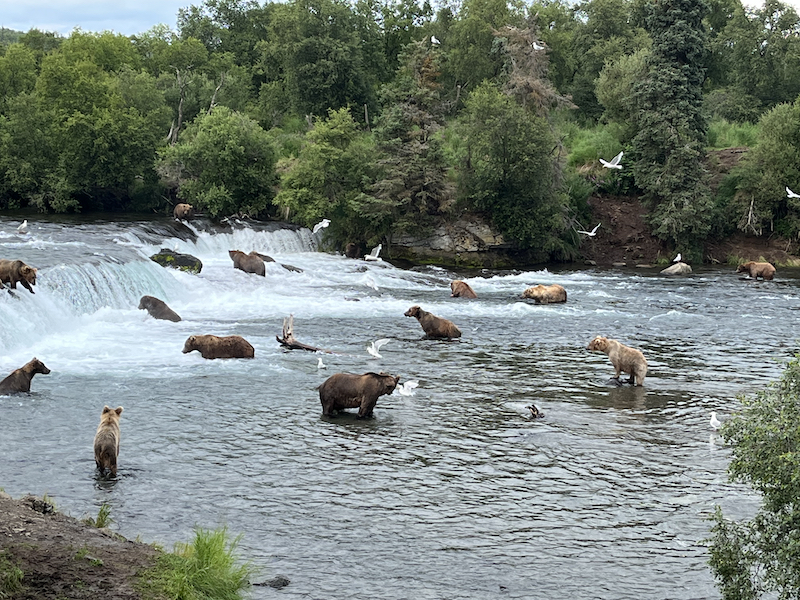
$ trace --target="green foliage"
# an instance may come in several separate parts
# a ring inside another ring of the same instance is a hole
[[[730,122],[724,119],[714,119],[709,124],[707,135],[707,146],[711,149],[721,149],[737,147],[752,147],[756,145],[759,131],[755,124],[748,123]]]
[[[742,122],[753,123],[757,122],[763,111],[761,101],[756,98],[745,93],[738,88],[726,88],[714,89],[706,94],[704,100],[704,110],[714,119],[722,119],[738,123]]]
[[[268,135],[256,122],[221,105],[209,113],[200,115],[184,133],[179,143],[159,152],[158,171],[166,185],[177,189],[178,197],[215,217],[243,213],[254,217],[265,212],[273,196],[272,186],[275,182],[275,154]]]
[[[636,118],[634,96],[634,84],[647,76],[647,62],[650,52],[649,48],[638,50],[632,54],[620,56],[617,60],[607,60],[596,81],[595,92],[598,100],[605,109],[603,115],[606,120],[613,121],[625,125],[630,129]]]
[[[14,598],[22,589],[22,585],[24,577],[24,572],[12,562],[4,550],[0,554],[0,600],[4,600]]]
[[[607,160],[619,153],[622,148],[622,128],[614,123],[604,125],[596,125],[589,128],[581,128],[576,126],[570,127],[564,142],[568,150],[567,165],[574,167],[579,167],[583,165],[597,165],[601,157]]]
[[[800,370],[800,354],[788,363],[779,382],[772,384],[753,398],[741,398],[742,409],[723,425],[720,433],[733,450],[729,472],[730,480],[748,484],[762,496],[762,505],[753,519],[738,523],[727,520],[718,506],[714,515],[710,551],[710,564],[724,598],[728,600],[756,599],[768,594],[782,598],[797,598],[800,592],[800,497]]]
[[[104,528],[109,526],[115,521],[110,517],[111,509],[111,505],[104,501],[99,510],[96,518],[88,517],[84,519],[85,523],[93,527],[100,528]]]

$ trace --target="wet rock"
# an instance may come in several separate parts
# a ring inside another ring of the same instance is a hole
[[[151,256],[150,259],[165,267],[175,268],[180,270],[197,274],[202,270],[202,262],[197,258],[188,254],[183,254],[163,247],[157,254]]]
[[[251,585],[258,586],[268,586],[276,589],[280,589],[289,585],[291,581],[286,577],[282,575],[279,575],[271,579],[263,582],[254,583]]]
[[[660,274],[669,275],[679,275],[688,274],[692,273],[692,268],[687,263],[679,262],[675,264],[662,270]]]
[[[589,266],[597,266],[597,261],[588,259],[584,261],[584,265]]]
[[[625,267],[627,263],[625,262],[613,262],[612,265],[614,267]]]

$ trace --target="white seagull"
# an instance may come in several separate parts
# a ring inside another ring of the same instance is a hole
[[[619,163],[623,155],[623,151],[622,151],[613,158],[610,162],[603,159],[599,159],[601,163],[604,167],[609,168],[622,169],[622,167]]]
[[[786,189],[788,199],[789,198],[800,198],[800,194],[793,192],[788,186],[784,189]]]
[[[435,45],[439,45],[440,43],[440,42],[433,34],[430,39],[431,40],[431,44]]]
[[[711,412],[710,419],[709,423],[712,428],[716,430],[721,426],[721,422],[717,419],[716,414],[715,412]]]
[[[597,231],[601,224],[602,223],[598,223],[598,225],[591,231],[577,230],[577,233],[586,235],[590,237],[594,237],[596,235]]]
[[[27,223],[27,219],[25,219],[22,224],[18,225],[17,232],[23,234],[28,232]]]
[[[320,369],[326,369],[327,367],[323,362],[322,357],[318,357],[318,363],[317,368]]]
[[[532,45],[534,49],[534,50],[538,51],[543,50],[545,49],[545,45],[541,45],[534,41]]]
[[[681,253],[678,253],[672,262],[675,263],[680,262],[682,258]]]
[[[323,219],[323,220],[316,224],[313,228],[312,233],[314,234],[321,230],[322,229],[327,227],[331,224],[329,219]]]
[[[364,260],[369,261],[383,261],[379,256],[380,252],[382,248],[382,244],[378,244],[375,248],[373,248],[369,254],[364,256]]]
[[[373,342],[368,346],[366,348],[368,353],[372,356],[376,358],[382,358],[378,351],[384,345],[391,340],[386,338],[382,338]]]
[[[411,396],[415,395],[414,389],[418,387],[420,381],[416,380],[409,380],[398,386],[396,388],[400,395],[405,396]]]

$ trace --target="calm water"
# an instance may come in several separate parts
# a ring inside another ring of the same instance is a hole
[[[255,231],[247,226],[204,232],[163,221],[35,220],[27,236],[16,235],[18,220],[0,217],[0,258],[20,258],[40,269],[36,294],[0,292],[0,375],[37,356],[53,371],[33,379],[32,394],[0,397],[0,486],[14,496],[49,493],[62,511],[77,517],[96,514],[103,501],[111,504],[115,528],[125,536],[166,545],[190,539],[195,525],[244,533],[239,552],[261,570],[256,582],[283,573],[293,582],[281,592],[256,586],[254,598],[365,599],[561,598],[719,598],[706,562],[707,518],[717,503],[733,517],[751,516],[758,501],[746,488],[726,482],[729,452],[707,426],[710,410],[725,417],[738,407],[738,394],[752,393],[778,377],[800,334],[797,273],[782,269],[776,282],[744,282],[728,266],[673,280],[640,270],[571,270],[459,274],[436,268],[404,270],[385,263],[366,263],[316,251],[322,235],[305,230]],[[331,373],[384,371],[421,382],[415,396],[381,396],[371,420],[360,421],[352,414],[323,419],[316,388]],[[586,343],[600,333],[643,349],[651,366],[644,388],[608,386],[613,369],[605,355],[586,352]],[[91,442],[104,404],[124,406],[119,477],[111,482],[97,480]],[[242,334],[257,348],[255,360],[205,360],[197,353],[180,353],[187,336]],[[413,303],[454,321],[464,332],[460,342],[422,341],[419,323],[402,315]],[[257,250],[305,270],[297,274],[268,263],[266,279],[234,270],[226,250],[231,249]],[[164,269],[146,258],[163,246],[196,255],[205,265],[199,276]],[[331,351],[318,371],[316,354],[281,350],[275,339],[287,315],[294,315],[296,338]],[[569,292],[568,304],[538,307],[517,299],[525,286],[560,282]],[[155,320],[135,307],[144,293],[160,297],[185,319],[179,323]],[[464,276],[478,293],[478,300],[449,299],[449,280]],[[390,337],[377,360],[366,353],[368,342]],[[545,420],[531,420],[525,406],[533,401],[546,412]]]

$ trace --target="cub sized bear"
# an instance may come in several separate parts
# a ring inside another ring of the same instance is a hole
[[[738,266],[737,273],[747,272],[751,278],[756,279],[760,277],[764,280],[772,280],[777,269],[772,264],[765,262],[760,262],[750,261]]]
[[[184,220],[188,220],[194,218],[194,209],[192,205],[185,203],[178,203],[174,208],[173,215],[175,219]]]
[[[451,297],[477,298],[477,295],[474,291],[469,284],[462,280],[455,280],[450,283],[451,291]]]
[[[113,410],[106,405],[102,410],[100,422],[94,440],[94,452],[96,464],[102,476],[108,471],[112,476],[116,476],[117,470],[117,460],[119,452],[120,438],[120,428],[119,426],[120,416],[123,411],[122,405]]]
[[[254,358],[254,347],[241,336],[235,335],[220,337],[213,335],[192,335],[186,341],[182,353],[188,353],[194,350],[198,350],[204,359],[229,358]]]
[[[6,394],[24,392],[30,392],[31,380],[36,373],[49,374],[50,370],[41,361],[34,357],[34,358],[22,367],[13,371],[12,373],[0,382],[0,394]]]
[[[339,410],[347,408],[359,408],[358,414],[359,418],[363,418],[372,416],[378,397],[384,395],[393,393],[399,381],[399,377],[381,373],[368,372],[362,375],[339,373],[330,377],[318,387],[321,402],[323,410],[323,415],[332,416]]]
[[[181,317],[171,309],[170,309],[166,303],[159,299],[145,294],[140,300],[138,308],[141,309],[146,309],[150,315],[156,319],[167,320],[174,322],[181,322]]]
[[[427,338],[438,339],[449,339],[461,337],[461,332],[455,324],[451,321],[434,315],[424,310],[419,306],[415,305],[408,309],[403,315],[417,318],[425,333]]]
[[[565,288],[557,284],[550,285],[539,285],[530,287],[523,291],[522,297],[534,300],[536,304],[563,303],[567,301],[567,294]]]
[[[630,377],[627,383],[634,383],[638,386],[642,386],[647,372],[647,362],[642,352],[638,350],[624,345],[616,340],[598,336],[589,343],[587,349],[591,351],[598,351],[606,353],[615,369],[615,379],[619,380],[621,372],[629,373]]]
[[[249,273],[253,273],[261,276],[265,276],[266,269],[264,261],[261,255],[254,251],[252,251],[248,254],[238,250],[229,250],[229,255],[234,264],[234,268],[242,270]]]
[[[19,282],[32,293],[35,293],[30,285],[36,285],[36,275],[37,269],[29,266],[20,260],[8,260],[2,259],[0,262],[0,282],[5,283],[10,283],[11,289],[16,289],[16,283]]]

